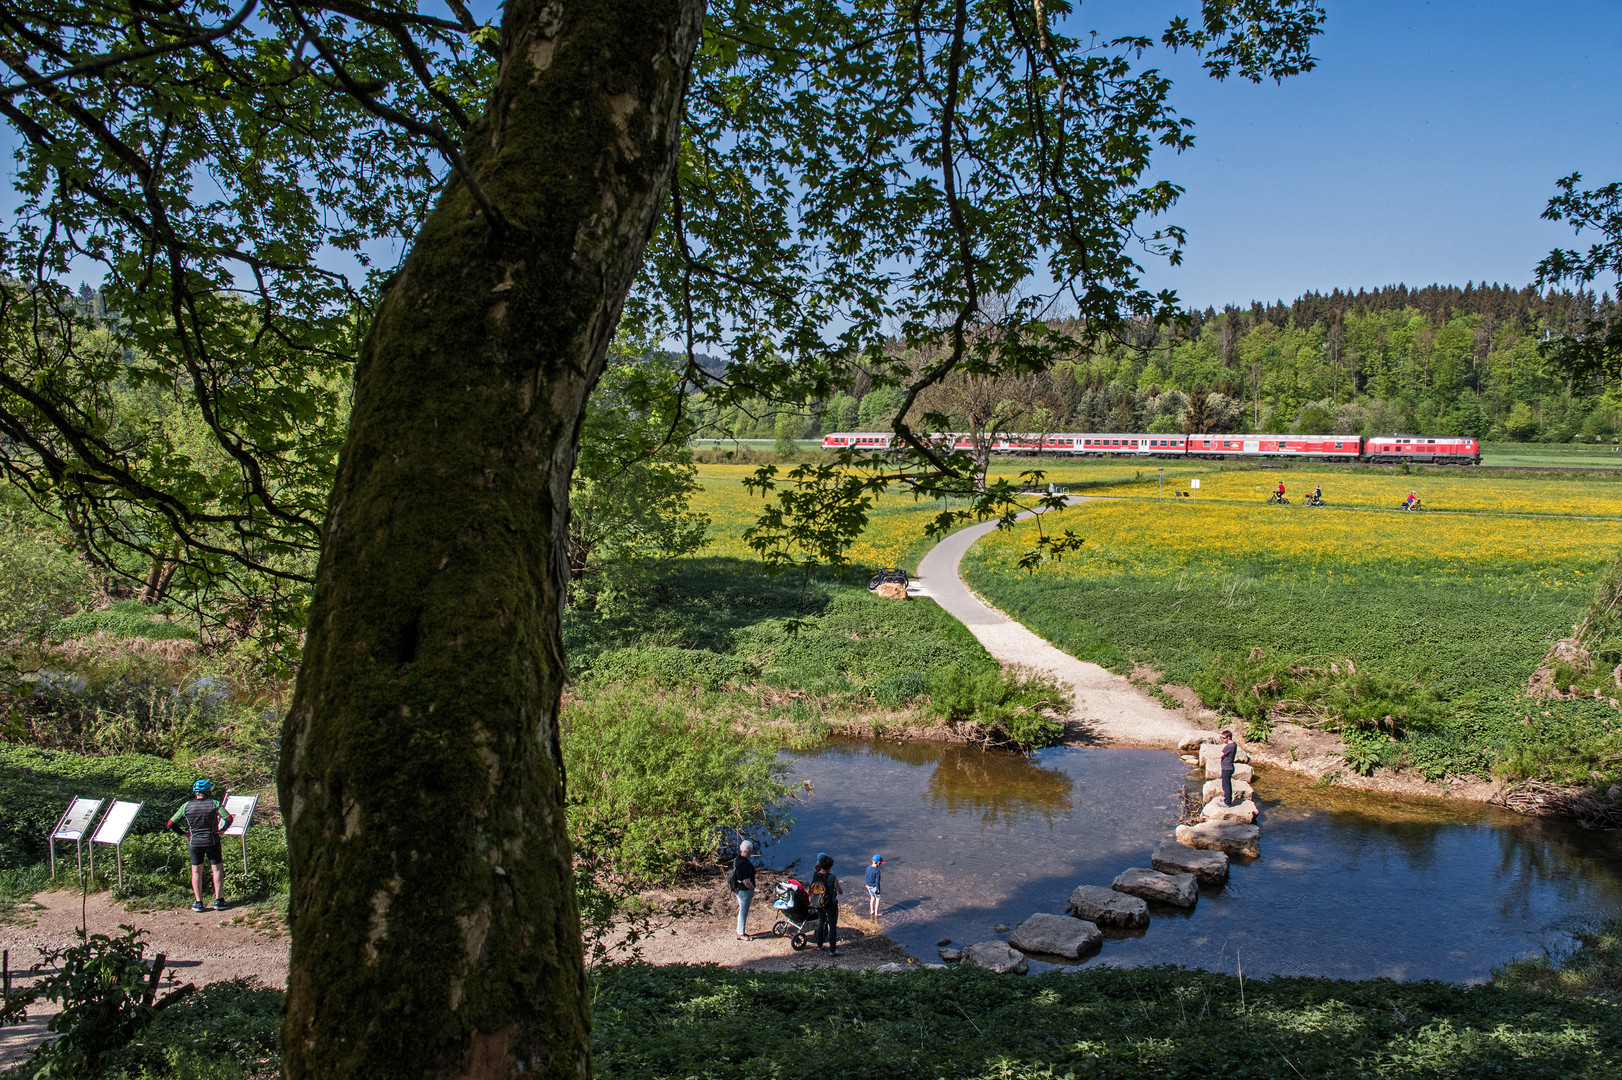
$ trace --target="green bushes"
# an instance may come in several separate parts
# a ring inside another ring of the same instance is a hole
[[[789,790],[783,780],[788,768],[770,749],[751,745],[724,719],[705,715],[680,696],[662,696],[647,684],[595,688],[591,694],[570,701],[564,711],[563,750],[567,772],[569,820],[577,851],[587,858],[606,861],[618,874],[642,881],[666,881],[688,861],[715,861],[730,831],[766,838],[786,831]]]
[[[24,866],[47,859],[47,834],[74,796],[116,798],[145,803],[130,832],[134,835],[157,832],[174,809],[188,798],[195,773],[170,761],[146,755],[91,757],[27,747],[0,746],[0,870]]]
[[[1049,712],[1067,713],[1071,705],[1062,687],[1051,680],[1028,672],[950,668],[941,672],[930,685],[931,711],[949,722],[971,721],[982,726],[989,742],[1021,749],[1030,749],[1053,744],[1063,733],[1063,724],[1049,716]]]
[[[74,796],[113,798],[144,803],[123,846],[124,884],[114,896],[152,906],[183,903],[189,899],[189,865],[185,840],[164,830],[163,821],[191,796],[190,787],[197,774],[185,766],[146,755],[94,757],[29,748],[0,746],[0,899],[21,899],[47,884],[40,864],[48,860],[46,834]],[[288,879],[285,836],[280,828],[259,823],[248,832],[249,872],[243,876],[236,840],[226,839],[227,888],[235,898],[266,899],[286,892]],[[112,884],[115,876],[111,850],[102,848],[97,866],[97,882]],[[72,880],[73,853],[67,849],[68,880]]]
[[[75,661],[64,670],[44,667],[29,674],[28,694],[14,703],[17,725],[14,741],[50,749],[70,749],[82,754],[150,754],[170,759],[199,753],[229,760],[234,778],[267,778],[273,769],[274,747],[279,732],[279,714],[261,704],[270,687],[230,657],[172,663],[152,654],[115,651]]]

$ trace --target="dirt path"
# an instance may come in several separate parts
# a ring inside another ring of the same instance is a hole
[[[105,892],[88,896],[84,908],[89,933],[117,935],[123,923],[147,930],[147,955],[165,953],[167,966],[181,983],[203,984],[245,977],[255,978],[268,986],[285,987],[288,959],[288,940],[279,923],[254,909],[233,908],[223,912],[194,913],[188,909],[131,912],[115,904]],[[82,897],[76,892],[55,891],[36,895],[34,911],[21,913],[20,921],[0,924],[0,947],[8,952],[11,970],[27,972],[40,958],[43,949],[71,945],[79,936]],[[16,1062],[46,1036],[45,1025],[55,1009],[43,1005],[31,1010],[28,1024],[0,1029],[0,1069]],[[13,978],[16,988],[32,985],[31,977]]]
[[[748,922],[749,940],[741,941],[736,938],[736,901],[715,876],[717,883],[673,891],[648,894],[648,898],[668,908],[676,901],[687,901],[691,912],[678,918],[655,918],[650,936],[641,941],[641,959],[651,964],[717,964],[729,967],[777,971],[829,966],[869,969],[892,963],[918,963],[903,947],[882,934],[882,925],[866,918],[866,896],[859,897],[861,915],[848,894],[841,909],[839,954],[836,958],[809,946],[795,951],[789,939],[770,933],[777,914],[771,907],[773,885],[782,875],[764,868],[757,873],[758,889]],[[814,919],[805,929],[814,929]]]
[[[1169,710],[1123,677],[1067,654],[1022,625],[983,603],[963,582],[958,567],[967,549],[997,526],[992,522],[966,528],[946,538],[922,558],[918,570],[922,591],[961,621],[997,660],[1038,670],[1069,684],[1074,690],[1073,720],[1081,740],[1098,745],[1174,749],[1182,738],[1198,729],[1183,709]]]

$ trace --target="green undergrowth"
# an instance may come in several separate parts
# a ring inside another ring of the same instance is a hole
[[[750,564],[730,559],[693,559],[679,564],[633,604],[606,614],[572,611],[564,635],[579,699],[590,698],[610,686],[642,684],[689,694],[713,695],[709,708],[733,712],[745,726],[785,725],[799,729],[802,738],[817,738],[855,723],[878,732],[888,727],[920,728],[942,723],[975,725],[990,742],[1031,748],[1053,742],[1063,729],[1047,714],[1065,704],[1056,685],[1027,673],[1005,672],[965,627],[930,600],[896,601],[877,598],[860,585],[829,579],[771,578]]]
[[[185,839],[162,826],[172,812],[190,798],[190,787],[197,774],[190,768],[150,755],[87,756],[28,747],[0,746],[0,915],[46,887],[80,888],[74,844],[57,843],[57,878],[50,879],[46,836],[73,797],[120,799],[144,804],[122,847],[124,885],[118,886],[113,848],[96,844],[95,878],[86,882],[91,889],[111,889],[114,897],[138,907],[173,906],[190,902],[189,865]],[[240,839],[224,839],[227,891],[233,899],[275,901],[286,895],[287,880],[285,835],[280,828],[260,822],[248,830],[248,873],[242,872]]]
[[[197,632],[180,621],[180,610],[171,606],[146,604],[136,600],[123,600],[101,610],[86,610],[59,620],[52,629],[53,636],[61,638],[82,637],[100,633],[116,638],[133,638],[151,640],[198,640]]]
[[[1534,1080],[1610,1078],[1622,1067],[1622,1008],[1613,1001],[1549,991],[1536,984],[1460,986],[1430,982],[1349,982],[1307,978],[1251,980],[1174,968],[1100,969],[1015,978],[968,969],[882,973],[830,968],[780,972],[618,964],[593,970],[595,1075],[602,1080],[771,1077],[789,1080],[874,1076],[895,1080],[1057,1080],[1064,1077],[1110,1078],[1307,1077],[1350,1080],[1376,1077],[1467,1078],[1504,1075]],[[278,1076],[274,1040],[281,993],[239,982],[215,984],[170,1009],[88,1080],[254,1080]],[[9,1080],[32,1075],[25,1066],[5,1075]]]
[[[1455,774],[1607,784],[1622,778],[1622,713],[1604,700],[1538,700],[1525,697],[1526,681],[1556,636],[1582,613],[1588,590],[1574,587],[1507,592],[1457,579],[1430,583],[1366,573],[1353,584],[1306,585],[1285,575],[1239,574],[1217,582],[1121,576],[1059,581],[990,571],[973,549],[964,561],[965,577],[994,603],[1069,653],[1124,673],[1140,662],[1159,670],[1166,682],[1193,687],[1207,704],[1261,731],[1280,712],[1343,732],[1349,765],[1363,773],[1380,766],[1413,768],[1432,780]]]
[[[1606,1077],[1622,1065],[1622,1011],[1615,1004],[1502,989],[1439,984],[1285,979],[1240,982],[1235,977],[1172,969],[1100,970],[1017,979],[969,970],[885,974],[832,970],[798,973],[761,973],[685,968],[615,968],[600,973],[594,1024],[598,1077],[823,1077],[829,1075],[905,1078],[1212,1077]]]

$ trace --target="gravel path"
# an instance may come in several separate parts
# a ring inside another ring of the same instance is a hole
[[[969,527],[949,536],[924,556],[917,569],[922,591],[962,622],[997,661],[1042,671],[1070,685],[1074,691],[1073,724],[1081,741],[1099,745],[1175,749],[1180,739],[1197,729],[1182,710],[1169,710],[1123,677],[1067,654],[1017,622],[983,603],[965,584],[959,574],[959,563],[969,547],[996,527],[994,521]]]
[[[112,901],[107,892],[89,894],[83,905],[90,934],[118,935],[123,923],[146,929],[147,956],[160,952],[166,955],[166,970],[173,972],[179,983],[203,984],[245,977],[255,978],[268,986],[285,987],[290,942],[277,920],[254,909],[234,908],[226,911],[195,913],[186,908],[131,913]],[[77,892],[51,891],[33,897],[34,911],[22,911],[22,921],[0,924],[0,947],[7,951],[16,987],[31,986],[32,978],[15,976],[41,959],[41,950],[75,943],[81,923],[81,895]],[[24,1025],[0,1029],[0,1069],[16,1062],[45,1037],[45,1024],[56,1009],[44,1003],[30,1009],[30,1020]]]

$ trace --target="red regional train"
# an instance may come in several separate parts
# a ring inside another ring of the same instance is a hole
[[[1057,433],[1001,436],[992,444],[993,453],[1002,455],[1123,456],[1166,458],[1302,458],[1330,462],[1480,464],[1480,444],[1475,438],[1419,435],[1374,436],[1229,434],[1163,435],[1144,433]],[[889,432],[834,432],[822,437],[824,450],[854,449],[871,452],[889,449],[896,438]],[[969,435],[944,433],[933,437],[935,442],[964,450],[973,449]]]

